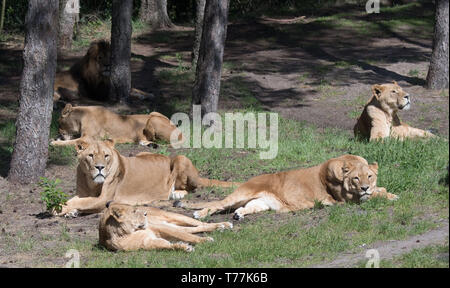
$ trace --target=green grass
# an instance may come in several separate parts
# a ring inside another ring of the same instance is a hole
[[[448,142],[438,139],[415,141],[387,141],[383,143],[359,142],[340,130],[330,129],[320,132],[313,127],[292,120],[280,119],[280,144],[278,157],[272,160],[260,160],[256,149],[192,149],[179,152],[188,156],[205,176],[218,179],[230,177],[234,180],[243,181],[254,175],[316,165],[330,158],[347,153],[361,155],[371,162],[376,161],[380,164],[378,183],[392,193],[399,194],[400,200],[393,202],[382,199],[374,199],[360,205],[348,204],[331,207],[316,205],[314,209],[279,215],[272,212],[262,213],[237,225],[233,231],[215,232],[210,234],[216,242],[197,245],[194,253],[189,254],[171,251],[140,251],[128,253],[112,253],[98,247],[95,240],[79,240],[66,237],[63,229],[61,233],[61,250],[69,246],[80,250],[84,267],[303,267],[326,261],[331,261],[340,253],[356,249],[362,245],[420,234],[436,227],[434,220],[438,218],[448,218],[448,187],[438,183],[445,177],[449,154]],[[419,254],[400,259],[402,267],[433,266],[441,267],[440,263],[429,261]],[[223,197],[233,191],[230,189],[214,189],[216,197]],[[212,189],[203,189],[199,193],[210,193]]]

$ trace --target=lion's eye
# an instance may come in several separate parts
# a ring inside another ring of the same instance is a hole
[[[355,181],[359,181],[359,177],[355,177],[353,178]]]
[[[93,154],[89,154],[89,157],[93,158],[94,155]]]
[[[108,158],[110,156],[107,154],[106,153],[105,158]]]
[[[392,93],[397,93],[397,91],[393,90],[392,89]]]
[[[369,175],[368,177],[369,179],[372,178],[372,175]]]
[[[147,216],[147,212],[146,213],[145,211],[144,216]]]

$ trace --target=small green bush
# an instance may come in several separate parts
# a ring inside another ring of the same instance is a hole
[[[41,177],[38,184],[43,190],[40,195],[41,195],[41,199],[46,205],[46,209],[50,212],[54,210],[59,213],[62,209],[62,206],[66,203],[68,199],[68,195],[61,190],[58,186],[61,181],[60,179],[51,180],[45,177]]]

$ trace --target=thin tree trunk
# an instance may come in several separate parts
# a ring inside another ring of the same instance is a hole
[[[149,1],[150,17],[150,25],[151,23],[153,29],[169,28],[173,26],[173,24],[170,19],[167,12],[167,0],[148,0]]]
[[[60,0],[60,5],[59,26],[58,49],[61,50],[67,49],[71,49],[74,32],[74,27],[78,18],[79,9],[78,11],[79,4],[79,0]]]
[[[217,111],[220,91],[220,85],[224,46],[226,40],[229,0],[207,0],[206,3],[201,43],[199,53],[199,57],[196,72],[196,77],[193,89],[193,96],[192,101],[194,105],[201,105],[202,115],[211,112]]]
[[[195,72],[197,65],[199,54],[199,52],[201,41],[203,25],[204,16],[206,0],[195,0],[197,1],[196,10],[196,17],[195,32],[195,36],[192,54],[192,68]]]
[[[58,0],[28,0],[28,12],[26,18],[26,35],[23,55],[24,65],[20,87],[19,110],[16,122],[16,138],[8,177],[9,181],[26,184],[34,182],[44,175],[48,154],[48,144],[53,105],[53,92],[54,78],[56,70],[57,48],[58,13]]]
[[[112,11],[111,45],[111,87],[110,96],[114,101],[127,102],[131,91],[131,74],[130,69],[131,47],[132,25],[133,0],[113,0]]]
[[[433,50],[429,69],[427,77],[427,88],[432,89],[441,89],[449,87],[449,0],[437,0],[436,4],[435,27],[433,45]]]

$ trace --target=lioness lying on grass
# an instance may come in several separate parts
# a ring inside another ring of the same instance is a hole
[[[320,202],[324,205],[331,205],[348,201],[358,202],[367,200],[373,197],[384,197],[391,200],[398,199],[396,195],[387,192],[385,188],[377,187],[378,163],[370,164],[362,157],[351,155],[345,155],[340,157],[328,160],[324,163],[314,167],[258,176],[251,179],[237,188],[234,192],[221,201],[198,203],[186,203],[178,201],[173,204],[176,206],[191,209],[202,209],[194,213],[195,218],[203,218],[208,215],[231,209],[236,209],[233,217],[237,220],[242,219],[245,215],[270,210],[281,212],[295,211],[314,207],[315,202]]]
[[[138,143],[145,146],[153,143],[158,139],[170,142],[172,133],[178,136],[178,144],[184,141],[183,136],[174,124],[165,116],[157,112],[153,112],[147,115],[121,115],[114,113],[103,107],[99,106],[86,106],[74,107],[68,103],[63,110],[58,120],[59,126],[59,132],[64,140],[54,140],[49,144],[56,146],[75,145],[79,139],[84,139],[89,138],[97,140],[108,138],[113,140],[117,143]],[[70,139],[75,135],[80,135],[80,138]]]
[[[101,141],[90,141],[78,140],[76,146],[79,163],[77,170],[77,195],[68,201],[59,215],[76,216],[80,213],[97,213],[102,211],[108,201],[115,201],[122,204],[137,205],[149,204],[157,200],[181,199],[191,191],[199,187],[214,186],[231,187],[234,183],[208,179],[200,177],[198,171],[188,158],[180,155],[171,158],[163,155],[144,152],[132,157],[124,157],[114,148],[114,144],[111,140]]]
[[[355,136],[369,139],[370,141],[383,139],[387,137],[397,138],[403,141],[405,138],[428,137],[433,137],[433,133],[416,128],[411,127],[406,124],[401,122],[397,114],[399,110],[408,110],[411,104],[410,99],[410,95],[404,91],[395,81],[394,84],[372,85],[372,96],[370,100],[366,105],[354,128],[354,132]]]
[[[121,204],[108,202],[99,223],[99,244],[110,250],[117,251],[129,251],[141,249],[147,250],[158,249],[179,249],[188,252],[193,251],[193,247],[187,243],[199,243],[207,241],[213,241],[212,237],[201,237],[193,234],[197,233],[214,231],[220,229],[230,229],[234,226],[230,222],[216,223],[204,223],[180,214],[167,212],[156,208],[144,207],[137,207]],[[169,241],[181,241],[183,242],[172,243]]]

